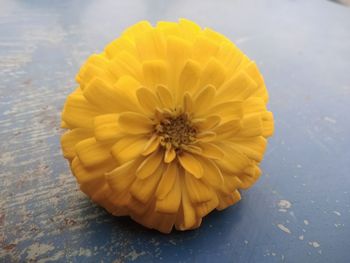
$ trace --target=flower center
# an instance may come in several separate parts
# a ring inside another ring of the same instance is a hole
[[[186,114],[182,113],[182,114],[165,118],[156,126],[156,132],[160,137],[160,144],[165,147],[173,146],[175,150],[180,150],[182,145],[187,145],[193,142],[195,138],[197,132],[195,128],[193,127],[191,122]]]

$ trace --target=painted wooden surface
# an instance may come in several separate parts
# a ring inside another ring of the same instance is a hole
[[[159,1],[155,0],[137,1],[20,1],[0,0],[0,185],[1,189],[0,210],[0,262],[267,262],[349,262],[350,252],[350,72],[350,9],[329,1],[280,1],[221,1],[197,0]],[[200,230],[185,232],[176,232],[166,235],[145,229],[126,218],[114,218],[89,201],[79,190],[66,162],[61,155],[59,141],[60,110],[67,94],[73,90],[75,73],[89,54],[101,51],[104,45],[119,35],[124,28],[140,20],[175,20],[179,17],[186,17],[224,33],[257,62],[263,73],[270,92],[270,107],[276,117],[276,134],[271,140],[262,166],[264,173],[260,181],[251,189],[245,192],[240,203],[222,212],[215,212],[206,217]]]

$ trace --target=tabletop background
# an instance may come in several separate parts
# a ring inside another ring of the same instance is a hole
[[[193,0],[163,1],[159,0],[101,1],[84,0],[78,1],[20,1],[0,0],[0,258],[0,262],[265,262],[349,262],[350,250],[350,8],[328,0],[269,0],[257,1],[247,0],[225,1]],[[231,39],[259,65],[270,93],[269,109],[274,111],[276,131],[270,142],[262,165],[263,175],[253,188],[242,193],[242,202],[221,212],[214,212],[205,218],[201,227],[197,230],[164,235],[140,226],[127,218],[117,218],[109,215],[80,192],[60,151],[59,138],[63,131],[59,128],[61,111],[65,98],[75,87],[75,74],[89,54],[102,51],[103,46],[118,36],[124,28],[140,20],[147,19],[154,23],[159,20],[175,21],[180,17],[185,17],[223,33]]]

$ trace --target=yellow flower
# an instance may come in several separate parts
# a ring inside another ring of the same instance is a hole
[[[78,88],[67,97],[62,116],[62,126],[69,129],[62,137],[62,149],[83,192],[114,215],[128,215],[142,225],[167,233],[173,229],[185,230],[199,227],[204,216],[214,209],[222,210],[240,200],[239,189],[248,189],[259,177],[261,172],[258,166],[262,159],[266,146],[266,138],[272,135],[274,127],[272,113],[266,110],[268,95],[263,79],[255,63],[246,56],[226,37],[208,28],[203,30],[195,23],[181,18],[178,23],[170,22],[160,22],[154,27],[144,20],[126,30],[120,37],[109,44],[102,53],[90,56],[77,75]]]

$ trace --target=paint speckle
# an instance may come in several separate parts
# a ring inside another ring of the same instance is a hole
[[[299,169],[303,167],[301,166],[303,165],[297,164],[297,168],[299,168]]]
[[[310,241],[312,242],[308,242],[309,245],[315,248],[321,247],[320,246],[320,244],[319,243],[315,241]]]
[[[143,251],[139,253],[138,253],[134,250],[132,251],[126,255],[126,258],[128,258],[132,261],[134,261],[141,256],[147,254]]]
[[[332,212],[338,216],[341,216],[341,213],[337,211],[334,211]]]
[[[281,230],[286,233],[291,234],[291,232],[288,228],[281,224],[277,224],[277,227]]]
[[[43,244],[35,243],[28,247],[27,251],[27,255],[26,259],[29,260],[33,260],[37,258],[37,257],[45,254],[49,252],[50,251],[54,250],[56,248],[52,245],[48,244]]]
[[[326,121],[333,124],[336,124],[338,122],[334,119],[326,116],[324,117],[324,121]]]
[[[309,221],[307,220],[305,220],[303,221],[305,225],[309,225]]]
[[[244,240],[245,245],[247,245],[249,243],[248,240]]]
[[[277,204],[280,209],[289,209],[292,205],[290,201],[286,200],[281,200],[277,203],[279,204]]]
[[[8,164],[14,160],[14,156],[9,152],[4,152],[6,153],[2,153],[0,156],[0,165],[4,165],[4,166]]]
[[[170,243],[174,245],[176,245],[176,242],[173,240],[169,240],[169,244]]]
[[[300,235],[299,238],[299,240],[304,240],[304,235]]]

